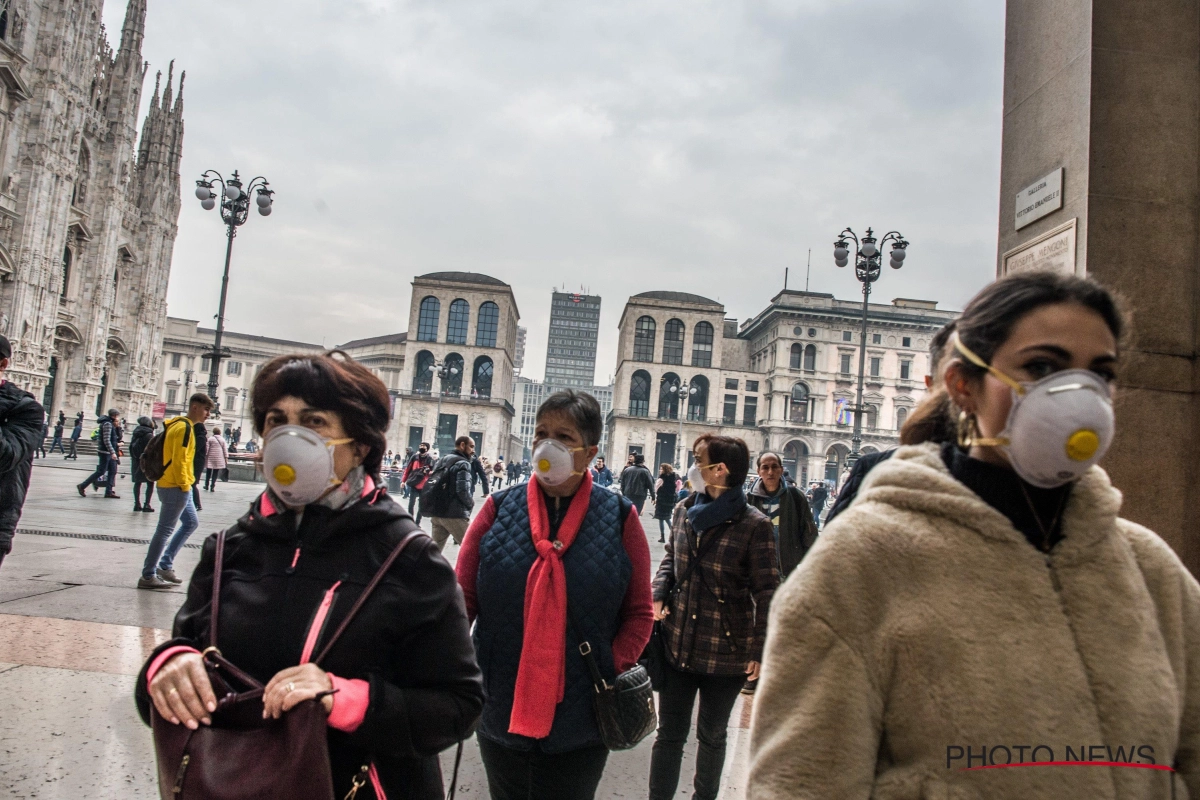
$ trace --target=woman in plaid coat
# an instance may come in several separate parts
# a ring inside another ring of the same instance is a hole
[[[676,506],[665,555],[653,584],[655,618],[661,621],[667,660],[667,680],[659,699],[659,726],[651,763],[649,800],[668,800],[676,794],[684,745],[691,726],[692,711],[697,693],[701,696],[697,732],[698,744],[694,800],[715,800],[719,792],[726,747],[726,729],[733,706],[746,680],[757,680],[766,631],[768,606],[780,579],[772,523],[760,511],[748,505],[742,487],[749,469],[749,452],[744,440],[705,434],[693,446],[695,462],[688,476],[695,492]]]

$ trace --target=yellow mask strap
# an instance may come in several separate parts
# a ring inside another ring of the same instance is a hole
[[[325,443],[327,447],[335,446],[353,443],[355,440],[352,438],[343,438],[337,439],[327,440]]]
[[[1025,395],[1025,388],[1018,382],[1006,374],[990,365],[966,346],[955,331],[953,335],[954,348],[971,363],[986,370],[995,377],[1015,391],[1019,395]]]

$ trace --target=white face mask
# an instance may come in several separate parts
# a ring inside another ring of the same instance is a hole
[[[283,425],[272,430],[265,439],[263,447],[262,468],[266,481],[273,491],[289,506],[303,506],[317,501],[331,488],[341,484],[334,471],[333,446],[354,442],[348,438],[328,440],[308,428],[295,425]]]
[[[1109,387],[1105,381],[1089,370],[1067,370],[1055,373],[1033,383],[1022,384],[988,364],[959,341],[956,334],[954,347],[970,361],[986,370],[1013,390],[1013,400],[1004,431],[994,439],[974,439],[971,444],[996,447],[1006,454],[1015,472],[1029,484],[1043,488],[1057,487],[1079,478],[1105,455],[1115,435],[1115,424]]]
[[[539,482],[547,486],[558,486],[568,481],[574,476],[584,474],[574,469],[573,453],[585,450],[586,448],[569,448],[557,440],[546,439],[535,446],[532,455],[534,471]]]
[[[692,490],[698,493],[704,493],[708,484],[704,477],[703,471],[717,466],[712,464],[702,467],[697,463],[694,462],[687,473],[688,480],[691,484]],[[725,488],[727,487],[719,486],[712,484],[718,488]]]

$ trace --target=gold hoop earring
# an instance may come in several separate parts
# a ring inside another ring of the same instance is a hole
[[[957,442],[961,449],[968,449],[971,447],[978,432],[975,416],[964,410],[959,413],[957,428]]]

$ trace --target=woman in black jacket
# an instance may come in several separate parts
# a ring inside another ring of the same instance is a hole
[[[131,435],[129,447],[131,471],[131,479],[133,486],[135,506],[133,510],[152,514],[155,510],[151,505],[151,499],[155,486],[154,481],[150,481],[142,471],[140,463],[141,456],[147,444],[154,437],[155,429],[153,421],[148,417],[143,416],[138,418],[138,425]],[[141,487],[144,482],[146,487],[144,504],[141,499]]]
[[[655,485],[655,510],[654,517],[659,522],[660,543],[665,543],[665,535],[670,530],[674,509],[677,502],[677,493],[680,486],[680,481],[671,464],[663,462],[660,467],[660,476]]]
[[[437,753],[470,735],[482,709],[482,681],[471,641],[463,598],[452,570],[430,539],[422,535],[403,552],[319,667],[310,662],[398,543],[418,528],[377,482],[391,401],[380,379],[338,351],[323,356],[281,356],[264,366],[253,387],[254,422],[264,439],[263,466],[270,487],[226,533],[222,577],[219,647],[224,658],[264,684],[264,716],[279,718],[303,701],[320,700],[328,714],[328,742],[336,797],[345,797],[362,766],[369,764],[374,777],[358,790],[358,800],[374,799],[376,780],[388,798],[440,799],[444,795]],[[216,700],[199,652],[209,645],[211,594],[216,545],[216,535],[206,542],[185,603],[175,619],[173,639],[155,650],[136,682],[137,706],[146,722],[152,706],[167,721],[194,729],[211,723]]]

